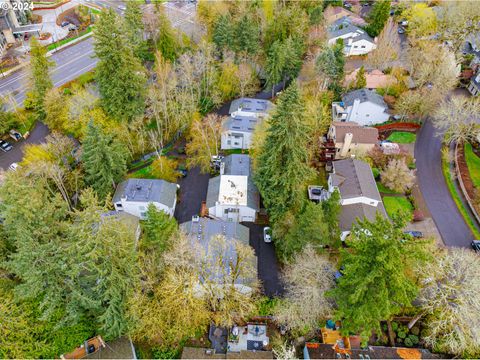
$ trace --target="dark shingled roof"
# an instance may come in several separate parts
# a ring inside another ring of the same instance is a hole
[[[352,106],[355,100],[359,99],[361,103],[366,102],[371,102],[380,106],[387,108],[388,107],[384,100],[382,96],[372,90],[364,89],[359,89],[357,90],[351,91],[347,93],[342,96],[342,101],[345,107]]]
[[[234,117],[229,117],[225,122],[223,126],[225,130],[245,132],[253,132],[256,126],[259,121],[256,117],[244,116],[240,116],[238,115]]]
[[[333,162],[334,172],[331,176],[332,176],[333,185],[338,187],[342,199],[353,198],[363,196],[380,201],[381,200],[371,168],[366,162],[354,159],[346,159]]]
[[[230,105],[229,114],[238,111],[240,107],[244,112],[260,113],[266,113],[274,106],[271,102],[267,100],[251,98],[241,98],[232,101]]]
[[[377,213],[384,217],[387,217],[386,211],[382,202],[380,202],[377,207],[360,203],[348,205],[343,205],[341,208],[341,212],[339,218],[339,226],[341,231],[350,231],[357,222],[357,220],[362,220],[367,219],[370,221],[374,221],[376,217]]]
[[[128,201],[143,202],[147,203],[152,202],[156,202],[161,203],[169,207],[173,207],[175,201],[177,189],[177,185],[163,180],[141,179],[128,179],[118,185],[112,200],[115,203],[126,197]]]

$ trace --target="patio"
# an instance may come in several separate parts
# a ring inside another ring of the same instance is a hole
[[[229,333],[227,351],[230,352],[238,352],[246,350],[253,351],[262,351],[269,343],[269,339],[267,335],[267,326],[263,324],[247,324],[247,326],[234,326]]]

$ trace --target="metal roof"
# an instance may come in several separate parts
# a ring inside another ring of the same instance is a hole
[[[229,117],[224,124],[224,129],[227,130],[245,132],[253,132],[256,126],[259,121],[259,119],[255,117],[237,115],[237,116],[233,117]]]
[[[246,112],[259,113],[263,113],[267,114],[269,110],[274,106],[270,101],[261,99],[249,98],[241,98],[232,101],[229,111],[229,115],[239,110]]]

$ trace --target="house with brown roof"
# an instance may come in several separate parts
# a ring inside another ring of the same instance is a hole
[[[355,122],[342,122],[336,121],[331,124],[327,135],[327,139],[333,141],[335,148],[335,159],[340,159],[349,157],[353,154],[366,153],[372,149],[378,142],[378,130],[373,127],[364,127]]]
[[[394,76],[388,74],[384,74],[381,70],[374,69],[376,70],[366,71],[365,74],[366,84],[365,88],[369,89],[373,89],[384,88],[393,84],[397,81]],[[344,82],[344,86],[347,87],[355,83],[357,75],[360,69],[359,67],[352,72],[346,75]]]
[[[366,21],[358,15],[342,7],[338,6],[328,6],[324,11],[324,18],[328,26],[329,25],[340,19],[345,17],[349,19],[352,24],[359,26],[363,26],[367,25]]]
[[[341,211],[339,217],[339,225],[341,232],[341,238],[343,242],[350,233],[353,226],[360,220],[366,219],[372,221],[376,219],[377,213],[386,218],[387,215],[370,166],[366,162],[352,158],[333,162],[333,171],[330,175],[328,181],[328,187],[330,192],[339,191],[340,197]]]

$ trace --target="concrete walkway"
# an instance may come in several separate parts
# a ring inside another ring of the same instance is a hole
[[[68,35],[69,32],[67,27],[63,28],[56,24],[56,20],[59,15],[64,12],[79,5],[79,1],[74,0],[62,5],[55,9],[35,10],[33,12],[34,14],[42,16],[42,27],[41,32],[44,33],[48,32],[52,35],[49,39],[39,41],[43,45],[47,45],[64,38]]]

